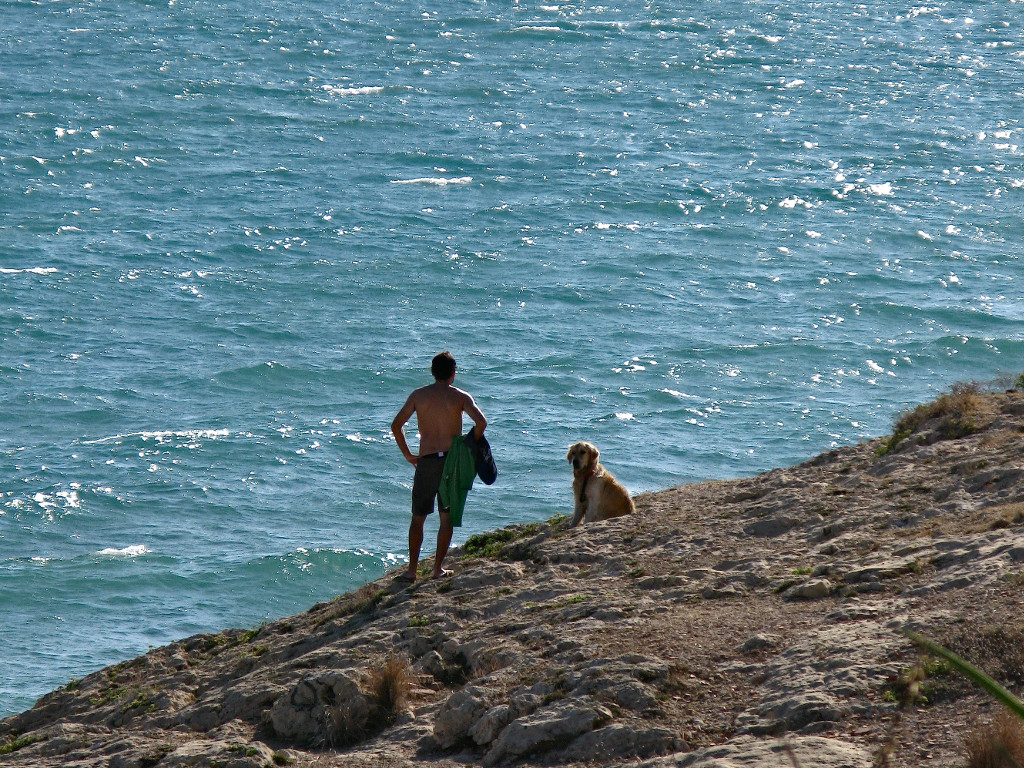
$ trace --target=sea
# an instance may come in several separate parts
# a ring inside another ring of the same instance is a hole
[[[47,692],[103,667],[193,634],[257,626],[358,587],[407,562],[411,475],[389,428],[410,390],[430,382],[429,359],[447,348],[458,360],[457,380],[485,412],[499,479],[473,488],[455,545],[480,532],[572,512],[568,444],[591,440],[605,464],[633,493],[754,474],[889,433],[897,414],[965,380],[1007,382],[1024,369],[1024,2],[779,0],[428,0],[1,0],[0,45],[0,717],[22,711]],[[432,553],[437,520],[430,519],[423,554]]]

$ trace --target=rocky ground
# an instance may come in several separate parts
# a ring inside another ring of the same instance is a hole
[[[965,765],[961,740],[997,707],[946,665],[921,657],[902,632],[913,628],[980,665],[1020,696],[1024,678],[1024,394],[1011,392],[935,403],[898,429],[897,437],[832,451],[804,464],[743,480],[695,484],[637,497],[637,515],[569,530],[564,520],[514,527],[472,540],[451,555],[454,577],[399,586],[390,575],[304,613],[247,631],[195,636],[96,673],[42,698],[33,709],[0,722],[0,763],[13,766],[244,767],[268,766],[545,765],[735,766],[857,768],[872,766]],[[928,675],[919,688],[909,683],[915,667]]]

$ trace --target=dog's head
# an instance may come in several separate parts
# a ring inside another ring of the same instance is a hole
[[[574,472],[585,471],[596,467],[599,459],[599,451],[593,444],[586,442],[578,442],[569,447],[566,459],[573,465]]]

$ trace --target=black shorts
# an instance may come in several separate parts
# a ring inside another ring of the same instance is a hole
[[[449,510],[441,506],[438,491],[442,480],[444,466],[447,454],[430,454],[419,457],[415,470],[412,494],[412,515],[417,516],[425,516],[434,512],[434,499],[437,498],[437,505],[440,512],[447,514]]]

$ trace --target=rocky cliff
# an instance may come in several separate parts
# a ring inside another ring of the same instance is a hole
[[[944,665],[921,658],[901,631],[911,627],[976,662],[1019,695],[1024,679],[1024,393],[984,394],[962,389],[906,416],[893,437],[830,452],[798,466],[742,480],[702,483],[639,496],[636,515],[568,530],[565,519],[508,528],[470,541],[451,555],[454,577],[406,586],[386,577],[299,615],[252,629],[195,636],[90,675],[42,698],[33,709],[0,722],[0,764],[15,766],[344,766],[467,765],[812,766],[838,768],[965,764],[960,743],[974,719],[996,711],[993,702]]]

